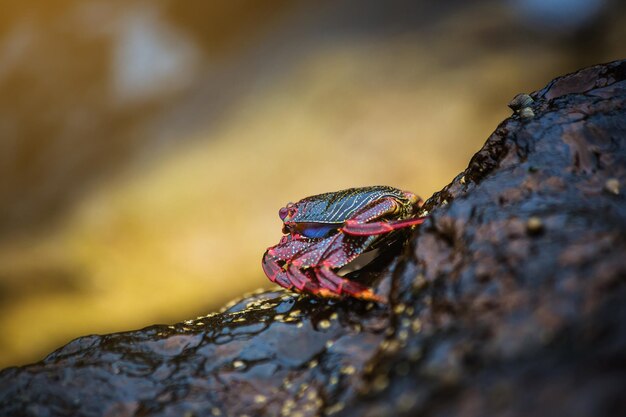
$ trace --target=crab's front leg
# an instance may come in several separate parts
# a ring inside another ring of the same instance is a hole
[[[334,270],[342,267],[359,255],[368,244],[369,238],[350,238],[343,234],[338,233],[333,236],[322,240],[302,250],[292,261],[289,267],[288,275],[293,276],[300,274],[313,274],[321,288],[316,291],[308,291],[326,297],[337,297],[346,294],[354,298],[385,303],[387,298],[375,294],[369,287],[337,275]]]
[[[324,297],[338,296],[320,285],[309,275],[312,271],[303,272],[293,265],[289,265],[286,270],[279,264],[277,259],[266,253],[263,258],[262,266],[264,271],[270,280],[284,288],[291,290],[295,288],[299,291],[301,291]]]
[[[369,236],[387,233],[400,229],[409,227],[423,223],[426,217],[391,221],[371,221],[397,212],[400,208],[399,203],[394,198],[384,198],[374,202],[365,207],[350,219],[346,220],[340,231],[344,233],[355,236]]]
[[[383,303],[387,303],[387,299],[383,296],[375,294],[373,290],[368,287],[345,278],[338,275],[330,268],[326,266],[322,266],[317,268],[316,269],[316,276],[321,285],[329,289],[334,293],[338,295],[347,294],[354,298],[355,298],[367,301],[373,301]]]
[[[290,235],[284,236],[278,245],[269,248],[265,253],[262,260],[262,268],[270,280],[287,289],[293,289],[294,287],[300,291],[327,296],[326,292],[308,273],[304,273],[294,266],[291,262],[298,253],[305,250],[315,244],[307,240],[300,239]]]

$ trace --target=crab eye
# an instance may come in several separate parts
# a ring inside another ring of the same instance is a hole
[[[297,210],[297,209],[293,203],[288,203],[286,207],[281,208],[279,211],[279,217],[283,220],[288,217],[292,217],[296,214]]]

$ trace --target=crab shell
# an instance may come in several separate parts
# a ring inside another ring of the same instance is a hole
[[[377,295],[368,287],[340,276],[335,272],[365,251],[372,249],[385,240],[390,232],[422,223],[425,219],[416,217],[422,201],[415,194],[386,186],[355,188],[308,197],[296,203],[290,203],[278,211],[283,224],[283,237],[278,245],[268,248],[263,258],[263,269],[270,280],[284,287],[326,297],[336,297],[346,295],[367,300],[384,301],[383,297]]]

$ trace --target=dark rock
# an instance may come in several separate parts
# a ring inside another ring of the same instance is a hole
[[[531,119],[515,115],[504,121],[470,162],[467,170],[425,204],[431,218],[413,234],[406,248],[394,250],[355,274],[364,279],[376,278],[391,288],[389,307],[352,301],[327,301],[279,291],[249,296],[222,312],[171,326],[154,326],[138,331],[77,339],[36,364],[0,372],[0,415],[142,416],[147,415],[198,416],[315,415],[376,416],[420,415],[437,416],[578,416],[623,415],[626,411],[626,265],[626,200],[622,189],[626,180],[626,60],[588,68],[553,81],[545,89],[531,94]]]

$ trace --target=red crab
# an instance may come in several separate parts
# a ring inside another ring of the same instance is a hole
[[[338,275],[337,271],[361,254],[380,246],[387,241],[392,231],[420,224],[426,219],[416,217],[423,200],[412,193],[386,186],[370,186],[372,187],[354,188],[308,197],[296,203],[290,203],[279,211],[285,234],[278,245],[268,248],[263,257],[262,264],[265,273],[270,280],[283,287],[325,297],[338,297],[345,294],[359,299],[385,302],[384,298],[376,294],[368,287]]]

